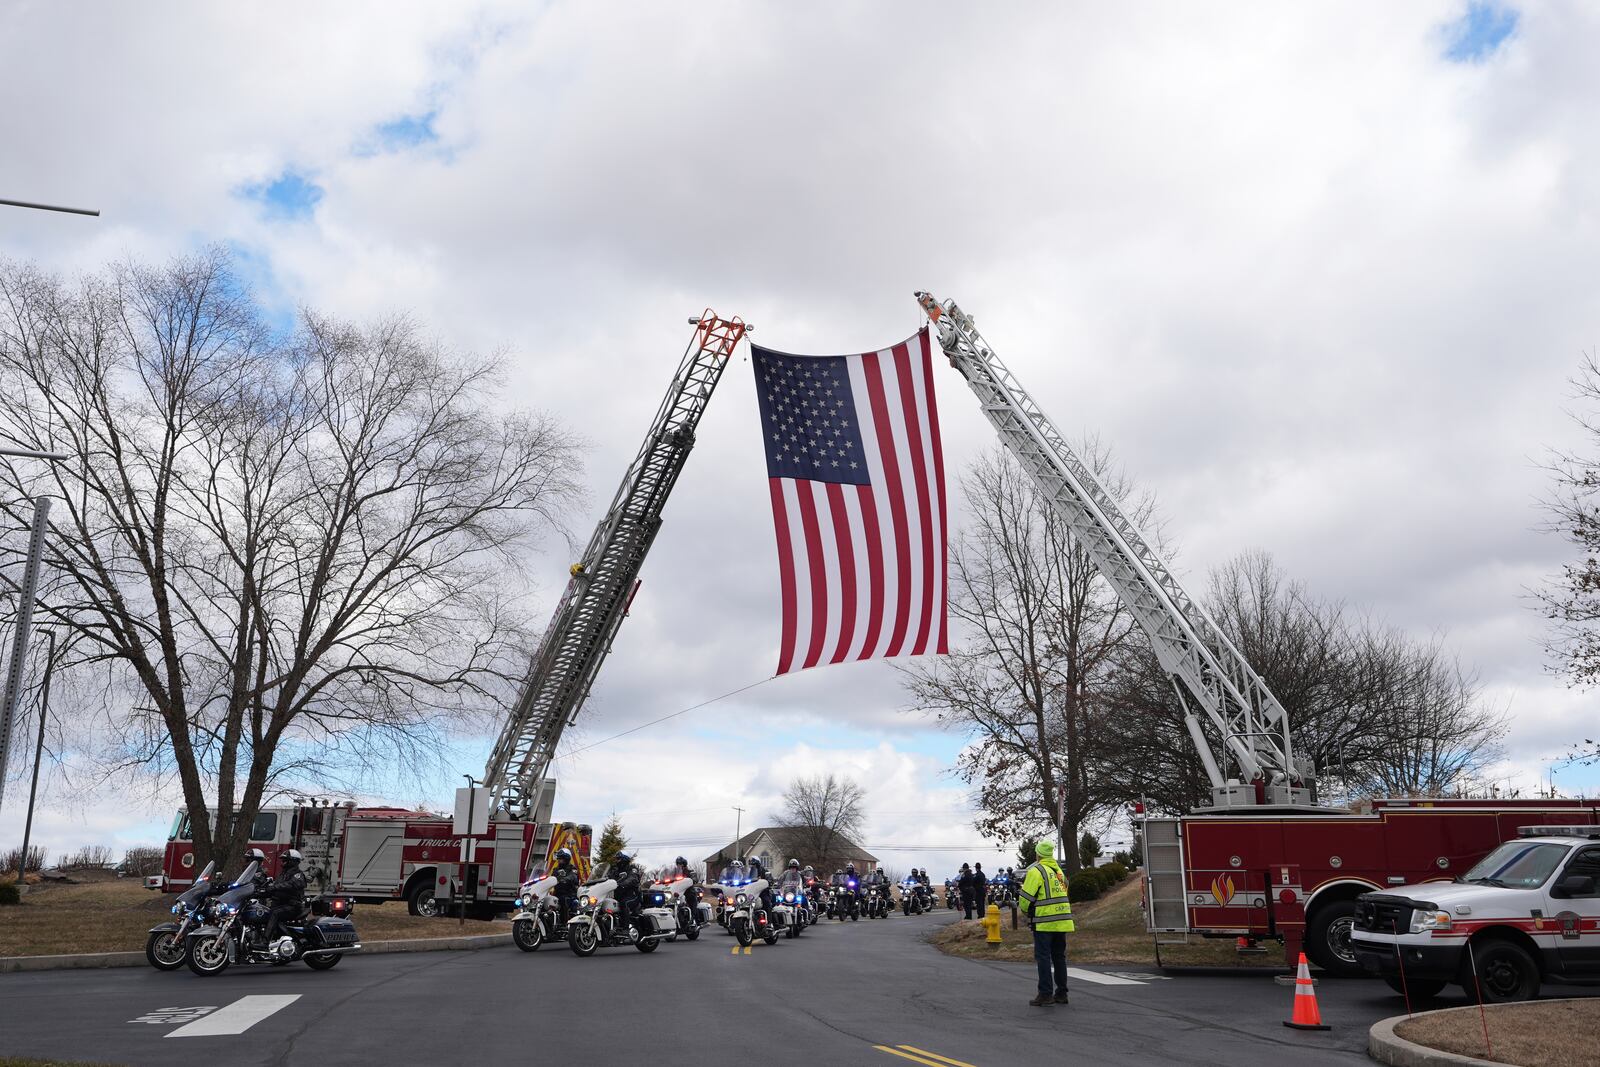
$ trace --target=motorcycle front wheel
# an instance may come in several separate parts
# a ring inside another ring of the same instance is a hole
[[[329,970],[338,964],[342,957],[341,953],[314,953],[307,954],[303,958],[304,962],[313,970],[324,971]]]
[[[151,932],[147,940],[146,950],[147,961],[158,970],[169,971],[181,968],[185,961],[185,947],[182,941],[176,937],[176,931]]]
[[[747,919],[733,919],[730,924],[738,943],[742,947],[748,947],[753,943],[754,937],[752,927]]]
[[[512,923],[513,939],[518,948],[527,952],[537,951],[541,947],[543,940],[543,932],[540,924],[537,920],[526,919]]]
[[[598,938],[596,929],[591,922],[569,924],[568,931],[568,943],[573,953],[581,957],[593,956],[598,947]]]
[[[187,964],[193,973],[203,976],[210,976],[219,974],[226,970],[231,963],[226,937],[191,938],[186,951]]]

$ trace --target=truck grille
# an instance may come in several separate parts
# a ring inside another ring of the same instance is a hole
[[[1378,933],[1406,933],[1409,929],[1414,903],[1407,898],[1377,894],[1367,894],[1358,898],[1355,919],[1355,929]]]

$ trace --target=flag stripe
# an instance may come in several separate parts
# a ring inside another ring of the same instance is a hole
[[[866,543],[866,554],[870,571],[869,604],[866,631],[857,659],[866,659],[875,656],[885,611],[885,572],[880,523],[873,487],[869,485],[858,488],[863,530]]]
[[[878,492],[888,502],[894,540],[894,571],[896,582],[893,624],[887,644],[882,654],[888,658],[898,655],[903,642],[909,616],[911,571],[909,552],[909,535],[904,494],[879,361],[879,352],[863,356],[863,367],[868,388],[868,396],[874,423],[879,459],[884,472],[884,481]]]
[[[816,665],[819,660],[826,628],[828,594],[822,544],[813,492],[810,484],[797,485],[797,492],[810,580],[811,599],[810,604],[811,622],[808,646],[801,669],[806,669]]]
[[[782,626],[778,674],[787,673],[791,668],[795,643],[797,602],[794,561],[788,516],[784,498],[784,479],[769,479],[769,484],[777,537],[780,575]]]
[[[826,483],[826,490],[833,526],[837,557],[839,619],[835,647],[828,663],[840,663],[848,653],[856,622],[856,575],[850,516],[846,507],[843,487],[837,483]]]
[[[934,651],[939,654],[948,654],[948,615],[945,609],[948,595],[948,525],[941,437],[937,407],[934,402],[933,365],[930,333],[925,330],[920,333],[925,406],[928,429],[928,446],[931,453],[934,473],[934,487],[937,494],[939,533],[938,544],[939,574],[938,619],[937,642]]]

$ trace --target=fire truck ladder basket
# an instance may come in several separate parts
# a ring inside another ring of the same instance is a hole
[[[733,351],[748,329],[740,319],[723,320],[709,310],[692,322],[697,328],[640,450],[627,471],[607,513],[596,528],[579,562],[571,568],[571,577],[531,663],[529,673],[489,759],[483,780],[491,795],[491,810],[525,818],[536,817],[547,771],[563,731],[577,717],[632,600],[644,559],[661,525],[661,512],[692,448],[698,423]]]
[[[1192,598],[1093,471],[1070,447],[1063,435],[991,349],[968,316],[952,301],[937,302],[929,293],[917,293],[917,299],[936,326],[943,351],[954,367],[963,374],[1004,445],[1021,465],[1149,637],[1158,658],[1186,705],[1188,726],[1220,804],[1230,792],[1222,767],[1230,755],[1244,780],[1266,779],[1269,803],[1299,803],[1309,798],[1298,785],[1307,773],[1293,759],[1287,714],[1264,682],[1202,606]],[[1214,754],[1194,709],[1205,715],[1221,742],[1220,759]]]

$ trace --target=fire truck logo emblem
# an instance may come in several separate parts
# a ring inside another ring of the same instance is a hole
[[[1231,875],[1220,875],[1213,879],[1211,886],[1212,895],[1219,905],[1227,906],[1236,893],[1235,883]]]

